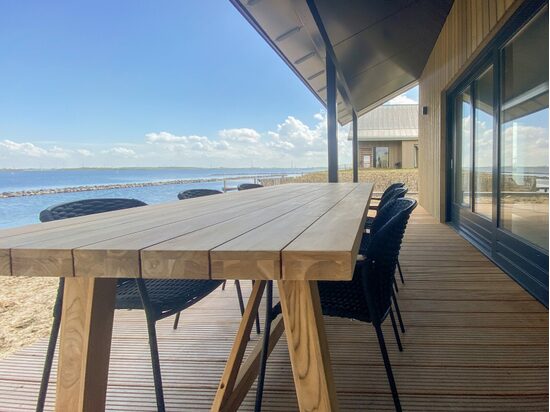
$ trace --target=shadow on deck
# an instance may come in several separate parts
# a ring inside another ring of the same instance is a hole
[[[548,311],[498,268],[450,228],[436,222],[419,207],[409,226],[401,257],[406,283],[400,287],[399,300],[407,330],[403,340],[405,352],[398,352],[390,329],[386,327],[386,339],[404,410],[548,411]],[[209,297],[182,314],[179,330],[172,330],[172,318],[158,323],[160,356],[168,410],[208,410],[240,319],[234,287],[230,281],[225,291],[218,290]],[[393,405],[374,331],[370,325],[334,318],[325,318],[338,394],[342,410],[393,410]],[[107,404],[107,410],[126,411],[154,411],[155,401],[144,317],[142,311],[116,311]],[[46,344],[45,339],[0,361],[0,411],[34,410]],[[283,336],[269,360],[264,405],[264,411],[294,411],[297,406],[286,342]],[[253,397],[250,393],[240,410],[253,410]],[[51,383],[47,409],[52,411],[55,382]]]

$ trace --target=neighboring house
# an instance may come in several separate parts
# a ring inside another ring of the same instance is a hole
[[[406,105],[383,105],[365,114],[358,119],[358,142],[359,168],[365,168],[375,167],[380,168],[418,168],[418,104],[408,104]],[[352,140],[352,131],[350,127],[348,139]]]

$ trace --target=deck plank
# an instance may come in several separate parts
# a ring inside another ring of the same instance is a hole
[[[537,411],[548,410],[548,311],[518,285],[448,227],[437,223],[418,207],[409,226],[401,257],[406,283],[400,286],[399,298],[407,331],[403,338],[404,352],[398,353],[389,325],[383,326],[404,411]],[[168,410],[205,411],[209,409],[240,320],[238,305],[233,284],[229,281],[226,291],[219,290],[182,314],[179,330],[173,331],[170,318],[158,323],[159,346]],[[378,411],[393,410],[393,404],[372,327],[356,322],[326,317],[326,327],[340,407],[344,411]],[[106,409],[116,411],[151,411],[156,409],[143,313],[139,311],[116,311]],[[33,411],[47,341],[41,340],[0,361],[0,411]],[[269,360],[263,411],[297,411],[291,367],[284,334]],[[249,394],[239,410],[253,411],[253,394]],[[47,399],[46,410],[53,410],[53,389]],[[250,293],[249,282],[243,282],[245,297]],[[254,333],[247,354],[259,338]],[[443,261],[454,262],[450,265],[437,264]],[[55,370],[52,374],[52,389],[55,377]]]

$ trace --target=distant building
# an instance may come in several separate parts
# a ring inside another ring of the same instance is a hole
[[[365,114],[358,119],[359,167],[364,168],[418,168],[418,104],[409,104],[407,105],[383,105]],[[352,130],[350,129],[348,140],[352,139]]]

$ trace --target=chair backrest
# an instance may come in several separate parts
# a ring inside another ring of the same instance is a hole
[[[41,222],[45,222],[100,213],[124,209],[136,207],[145,206],[145,203],[136,199],[116,198],[99,198],[95,199],[87,199],[55,205],[41,211],[39,217]]]
[[[394,199],[401,198],[405,196],[408,191],[409,190],[405,187],[396,187],[384,193],[378,205],[378,210],[379,210],[384,207],[387,203]]]
[[[382,196],[388,192],[396,188],[406,187],[405,186],[405,184],[401,182],[397,182],[389,185],[385,190]]]
[[[255,183],[243,183],[239,185],[238,185],[237,189],[240,191],[242,190],[246,190],[251,189],[263,187],[263,185]]]
[[[179,200],[183,200],[193,198],[218,194],[222,194],[223,192],[218,190],[212,189],[191,189],[184,191],[180,192],[177,196]]]
[[[400,192],[398,193],[399,197],[395,197],[384,204],[383,207],[379,208],[371,224],[369,232],[371,236],[373,235],[382,227],[394,216],[400,211],[403,206],[402,202],[399,201],[404,199]]]
[[[392,284],[402,241],[410,215],[417,205],[417,200],[405,198],[396,200],[393,206],[393,216],[372,236],[365,254],[365,260],[363,264],[363,274],[362,279],[367,300],[373,319],[380,319],[384,317],[391,306]]]

